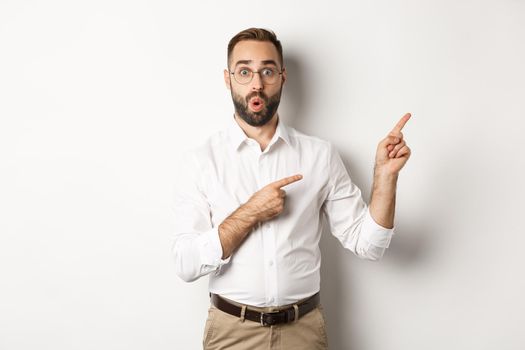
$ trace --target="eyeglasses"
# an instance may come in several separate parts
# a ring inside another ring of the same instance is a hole
[[[262,81],[265,84],[271,85],[277,83],[279,77],[283,72],[276,69],[267,67],[262,69],[258,71],[252,71],[251,69],[244,67],[238,67],[235,71],[230,73],[239,84],[245,85],[251,82],[253,78],[255,73],[259,74]]]

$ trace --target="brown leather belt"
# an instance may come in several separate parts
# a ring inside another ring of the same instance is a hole
[[[244,316],[247,319],[259,323],[263,326],[270,326],[283,323],[293,322],[295,319],[295,308],[292,306],[283,310],[271,312],[260,312],[251,309],[247,305]],[[241,317],[242,307],[233,304],[216,294],[210,294],[212,304],[218,309],[222,311],[237,317]],[[298,319],[317,307],[320,302],[320,295],[319,292],[310,297],[297,305],[298,309]]]

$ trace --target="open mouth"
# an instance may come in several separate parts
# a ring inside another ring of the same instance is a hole
[[[261,98],[255,97],[249,100],[249,107],[254,111],[259,111],[263,109],[264,107],[264,102]]]

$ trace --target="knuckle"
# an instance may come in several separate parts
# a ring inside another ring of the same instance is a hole
[[[403,133],[401,132],[391,132],[390,131],[389,136],[394,137],[401,138],[402,140],[403,136]]]

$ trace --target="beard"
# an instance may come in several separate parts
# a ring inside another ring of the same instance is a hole
[[[277,93],[269,97],[264,94],[265,93],[255,91],[250,93],[244,98],[241,96],[233,92],[233,89],[231,89],[233,103],[237,114],[239,116],[247,123],[252,126],[257,127],[263,126],[270,121],[275,114],[278,108],[280,102],[282,89],[282,84],[281,87]],[[249,100],[254,97],[258,97],[264,101],[264,108],[260,111],[256,112],[249,110]]]

